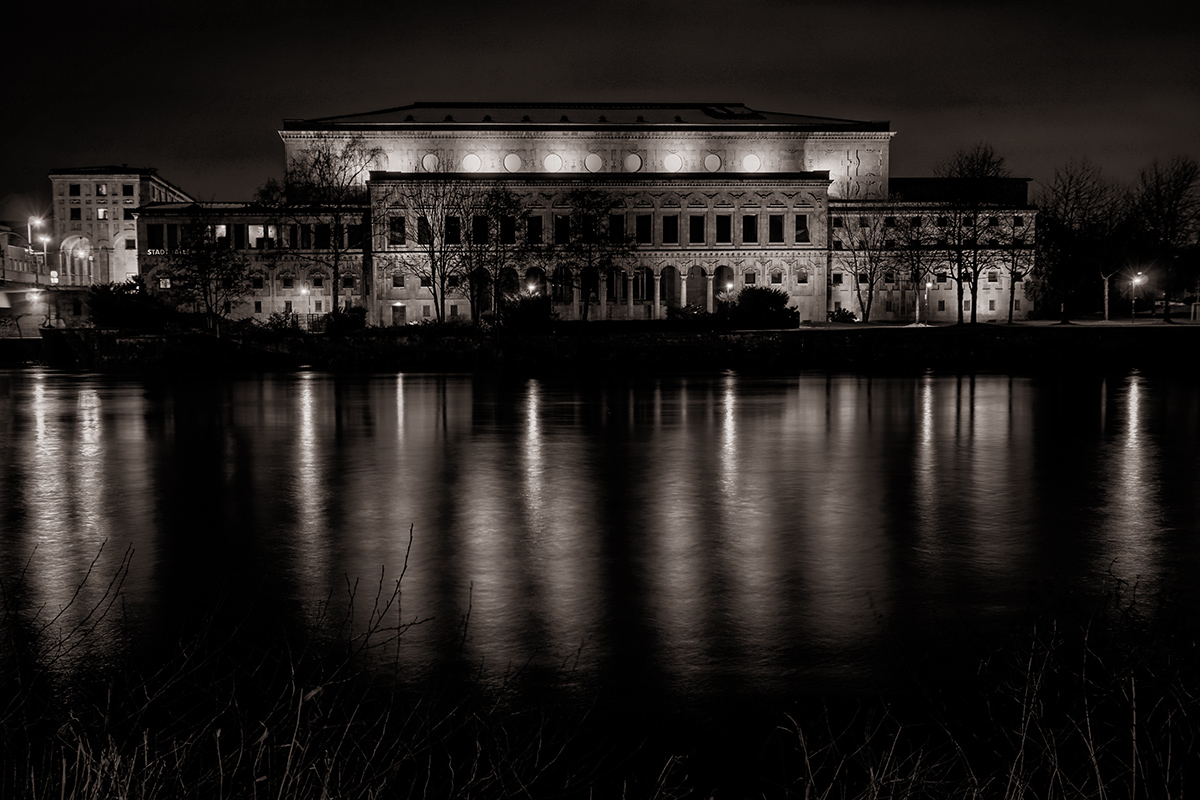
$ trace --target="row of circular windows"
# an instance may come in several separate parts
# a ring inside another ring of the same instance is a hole
[[[474,153],[470,153],[462,158],[461,166],[467,172],[478,172],[483,166],[482,158]],[[509,172],[519,172],[526,163],[517,153],[510,153],[503,158],[503,166]],[[565,163],[559,154],[551,153],[542,160],[542,167],[549,172],[559,172]],[[604,160],[598,153],[591,153],[584,158],[584,167],[590,172],[599,172],[604,167]],[[757,172],[761,166],[761,159],[756,154],[747,154],[741,160],[741,169],[746,172]],[[678,172],[683,166],[683,158],[672,152],[663,159],[663,167],[669,172]],[[639,172],[644,164],[642,157],[635,153],[629,153],[624,160],[624,166],[627,172]],[[703,159],[704,166],[710,172],[717,172],[723,167],[723,159],[715,153],[710,153]],[[428,153],[423,158],[421,163],[424,170],[428,172],[436,172],[440,164],[439,156],[433,153]]]

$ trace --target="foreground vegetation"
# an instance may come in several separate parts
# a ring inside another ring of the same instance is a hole
[[[371,606],[334,617],[329,605],[309,636],[290,641],[213,623],[188,632],[170,655],[93,671],[78,662],[102,620],[116,612],[129,553],[106,586],[75,596],[69,616],[22,610],[29,588],[19,579],[3,586],[0,717],[0,796],[7,798],[711,797],[1185,798],[1198,767],[1200,659],[1187,607],[1163,593],[1148,596],[1117,578],[1099,599],[1050,598],[998,649],[961,658],[966,667],[922,664],[926,656],[898,653],[897,668],[914,674],[875,696],[834,699],[798,694],[760,723],[744,724],[738,744],[715,747],[637,716],[607,715],[602,707],[554,696],[552,675],[541,693],[516,689],[518,675],[462,674],[452,667],[417,688],[380,664],[418,620],[400,621],[399,582],[381,577]]]

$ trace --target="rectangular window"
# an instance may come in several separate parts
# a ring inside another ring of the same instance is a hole
[[[262,314],[262,301],[255,301],[253,306],[255,314]]]
[[[832,283],[835,285],[843,285],[843,273],[838,272],[832,275]]]
[[[512,216],[503,216],[500,221],[500,243],[508,245],[516,243],[516,218]]]
[[[130,184],[122,184],[122,196],[126,197],[130,197],[134,196],[134,185]]]
[[[635,217],[635,240],[637,244],[652,244],[652,216],[648,214],[640,214]]]
[[[768,239],[769,243],[783,243],[784,239],[784,216],[779,214],[771,214],[768,218]]]
[[[424,275],[420,277],[420,286],[423,288],[432,288],[432,280],[430,276]]]
[[[290,289],[294,288],[294,277],[282,277],[282,287],[286,289]]]
[[[996,302],[994,299],[990,300],[989,301],[989,311],[995,311],[996,309]]]
[[[936,277],[937,283],[946,283],[948,279],[948,274],[944,272],[937,272]]]
[[[859,284],[870,284],[869,276],[867,272],[858,272],[858,280]]]
[[[999,274],[997,270],[992,270],[988,272],[987,282],[992,283],[999,283]]]
[[[608,218],[608,224],[609,242],[616,244],[625,241],[625,220],[623,214],[610,214]]]
[[[884,275],[884,279],[885,283],[890,284],[895,283],[895,273],[891,271],[886,271]]]
[[[679,244],[679,217],[676,215],[668,215],[663,217],[663,244]]]
[[[893,312],[893,303],[891,299],[885,299],[885,312]]]
[[[452,318],[458,316],[459,306],[457,305],[451,305],[449,309],[449,314]]]
[[[897,226],[896,217],[892,216],[885,216],[883,221],[884,227],[892,228]]]
[[[352,289],[355,284],[355,278],[351,275],[344,275],[342,278],[342,287],[348,289]]]
[[[81,184],[73,183],[68,185],[68,192],[69,196],[77,197],[81,195]]]
[[[448,245],[460,245],[462,241],[461,220],[456,216],[448,216],[445,218],[444,237],[444,243]]]
[[[450,275],[447,279],[448,288],[454,289],[459,287],[461,278],[459,275]]]
[[[543,219],[541,215],[530,216],[527,220],[527,243],[532,244],[543,244]]]
[[[689,244],[705,244],[705,215],[689,215]]]
[[[772,285],[781,285],[783,281],[782,280],[783,277],[781,272],[773,272],[770,277],[770,281]]]
[[[132,238],[126,238],[124,241],[124,250],[137,250],[137,245],[136,240]]]
[[[261,290],[264,286],[264,280],[262,276],[253,276],[251,279],[251,285],[252,289]]]
[[[1014,227],[1023,227],[1025,223],[1024,216],[1014,216]]]
[[[123,208],[123,220],[131,221],[135,219],[133,209],[129,208]]]
[[[323,301],[317,299],[314,303],[314,311],[317,313],[322,313],[323,309]]]
[[[69,211],[69,216],[70,220],[82,220],[82,209],[79,207],[72,207]]]
[[[742,239],[743,243],[758,243],[758,234],[757,215],[751,214],[747,214],[742,217],[743,221],[743,228]]]
[[[473,243],[479,245],[488,243],[490,238],[489,220],[486,216],[478,215],[474,215],[472,221],[472,239]]]
[[[937,309],[940,313],[945,311],[945,300],[937,300]]]
[[[96,196],[106,197],[108,193],[106,184],[97,184],[95,187],[95,192]]]
[[[406,218],[398,216],[389,217],[388,223],[389,227],[388,234],[388,242],[389,246],[402,246],[406,244]]]
[[[831,225],[835,228],[839,228],[843,227],[843,220],[841,216],[835,216],[831,218]]]
[[[570,217],[566,215],[555,215],[554,220],[554,244],[567,244],[570,240]]]
[[[795,218],[795,241],[797,244],[810,242],[810,237],[808,225],[808,214],[797,214]]]
[[[399,274],[394,274],[392,277],[392,288],[404,288],[404,276]]]
[[[317,223],[314,229],[314,247],[317,249],[330,249],[332,245],[332,229],[329,224]]]
[[[148,224],[146,227],[146,245],[149,250],[160,250],[164,248],[164,226],[161,224]]]
[[[166,227],[166,243],[167,249],[174,251],[179,247],[179,231],[180,229],[178,225],[168,224]]]
[[[1021,306],[1020,305],[1021,301],[1018,299],[1014,298],[1013,303],[1014,310],[1020,310]]]
[[[990,227],[996,227],[999,223],[998,218],[994,216],[990,216],[987,220],[987,225]]]
[[[108,215],[109,209],[105,207],[101,207],[96,209],[96,216],[97,220],[106,220],[110,217]]]
[[[743,277],[743,281],[745,285],[752,285],[756,284],[756,280],[757,276],[756,273],[745,273]]]
[[[808,275],[806,270],[800,270],[796,276],[796,280],[798,284],[808,284]]]
[[[963,300],[963,311],[970,311],[971,307],[971,300]]]
[[[427,305],[422,305],[422,316],[426,318],[431,317],[431,306]]]
[[[427,217],[423,216],[418,218],[418,232],[417,236],[418,244],[427,245],[431,243],[432,239],[432,235],[430,223]]]
[[[728,244],[732,243],[732,215],[720,214],[716,216],[716,243],[721,244]]]
[[[949,221],[948,217],[944,216],[938,216],[936,220],[936,226],[940,228],[945,228],[949,226]]]
[[[843,249],[843,242],[839,239],[834,239],[832,243],[832,249],[839,251]]]
[[[292,301],[288,300],[284,302],[284,313],[288,314],[292,313],[293,305]]]
[[[311,279],[314,288],[323,288],[323,275],[313,275]]]

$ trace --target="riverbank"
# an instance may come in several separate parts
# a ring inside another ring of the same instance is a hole
[[[784,373],[806,370],[860,370],[1037,371],[1073,368],[1141,367],[1189,371],[1195,368],[1191,354],[1200,351],[1200,325],[1152,323],[1136,324],[1038,324],[946,326],[903,326],[830,325],[766,331],[702,331],[661,324],[612,323],[562,324],[544,332],[494,334],[466,327],[413,326],[396,329],[370,329],[337,336],[265,331],[249,337],[218,339],[204,334],[134,335],[91,329],[43,331],[43,340],[0,340],[0,363],[11,365],[35,361],[58,367],[107,371],[154,369],[171,371],[220,370],[237,372],[310,368],[330,370],[432,372],[649,372],[733,370]]]

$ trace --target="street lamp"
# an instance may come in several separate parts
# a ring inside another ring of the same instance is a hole
[[[30,216],[27,220],[27,242],[32,242],[32,227],[40,227],[43,223],[42,218],[35,216]]]
[[[925,284],[925,291],[924,300],[927,310],[927,317],[928,315],[928,311],[929,291],[932,286],[932,282],[928,281]],[[921,302],[917,302],[917,324],[920,324],[920,314]]]
[[[1131,324],[1135,324],[1136,320],[1136,288],[1143,280],[1143,274],[1139,271],[1131,280],[1131,297],[1132,301],[1131,320]]]

